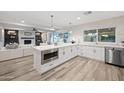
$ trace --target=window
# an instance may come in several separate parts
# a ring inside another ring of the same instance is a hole
[[[66,32],[65,31],[63,39],[64,43],[67,43],[68,42],[69,34],[70,33]]]
[[[96,39],[97,35],[96,30],[86,30],[88,31],[84,31],[84,41],[87,42],[96,42],[97,37]]]
[[[50,39],[51,43],[63,42],[66,43],[68,42],[69,34],[68,32],[63,32],[65,33],[59,32],[52,32],[51,35]]]
[[[101,42],[115,42],[115,28],[113,27],[114,28],[110,28],[98,29],[98,41]]]

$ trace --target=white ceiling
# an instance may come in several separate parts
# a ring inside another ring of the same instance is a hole
[[[78,25],[82,24],[96,21],[110,18],[124,15],[124,12],[122,11],[92,11],[92,14],[88,15],[83,15],[84,11],[0,11],[0,22],[17,23],[21,24],[21,20],[24,20],[26,25],[30,25],[40,28],[50,27],[50,15],[54,15],[54,23],[55,27],[60,28],[64,28],[69,26],[69,22],[73,23],[72,24],[72,26]],[[77,20],[77,16],[78,17],[82,18],[79,20]]]

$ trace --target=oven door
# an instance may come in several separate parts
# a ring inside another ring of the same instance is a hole
[[[32,43],[31,40],[24,40],[24,44],[31,44]]]
[[[41,52],[41,63],[42,65],[50,62],[54,60],[58,59],[58,49],[51,49],[53,50],[48,50]]]

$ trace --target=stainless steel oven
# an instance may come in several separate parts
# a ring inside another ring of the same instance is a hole
[[[42,65],[46,63],[48,63],[54,60],[58,59],[58,53],[59,49],[58,48],[56,49],[46,50],[41,52],[41,63]]]

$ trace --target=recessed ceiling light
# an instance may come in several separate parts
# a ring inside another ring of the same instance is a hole
[[[78,17],[77,16],[77,20],[80,20],[82,18]]]
[[[21,19],[21,23],[24,23],[26,21],[22,20]]]
[[[54,28],[50,28],[49,30],[54,31],[55,29]]]

